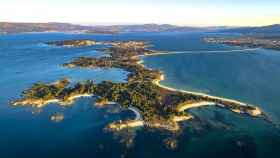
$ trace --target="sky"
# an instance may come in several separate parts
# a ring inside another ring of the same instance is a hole
[[[171,24],[185,26],[259,26],[280,23],[280,0],[0,0],[0,21],[13,22],[64,22],[95,25],[128,24],[142,24],[146,23]]]

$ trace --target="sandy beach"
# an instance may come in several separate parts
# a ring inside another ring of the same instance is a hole
[[[154,83],[158,86],[165,89],[175,92],[179,92],[184,93],[195,95],[203,97],[207,97],[213,99],[217,99],[233,103],[245,106],[249,104],[245,103],[232,99],[225,98],[216,96],[213,96],[208,94],[197,92],[188,91],[179,89],[172,88],[164,85],[160,84],[160,81],[163,81],[165,77],[164,76],[163,74],[162,74],[159,80],[155,80]]]

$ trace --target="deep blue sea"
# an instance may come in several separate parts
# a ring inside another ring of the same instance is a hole
[[[184,131],[175,137],[178,139],[178,148],[173,151],[167,150],[162,143],[164,138],[170,137],[169,133],[146,129],[137,129],[115,134],[104,132],[104,127],[109,123],[116,120],[134,117],[130,111],[122,111],[115,105],[103,109],[95,107],[93,98],[80,98],[71,106],[63,108],[51,103],[40,111],[27,107],[12,107],[9,103],[13,100],[19,98],[22,91],[38,81],[50,83],[67,76],[73,82],[89,79],[98,82],[109,80],[116,82],[124,82],[128,73],[120,69],[68,69],[61,66],[62,64],[80,56],[90,56],[99,57],[105,54],[95,50],[99,47],[67,48],[49,46],[42,43],[49,41],[73,39],[114,40],[147,40],[153,45],[152,49],[171,52],[190,52],[185,54],[179,54],[144,57],[144,64],[148,67],[161,70],[165,75],[164,85],[179,89],[191,90],[234,99],[258,105],[268,114],[275,123],[280,124],[280,51],[259,49],[253,51],[231,52],[207,52],[211,51],[222,51],[235,50],[244,48],[205,43],[202,37],[223,36],[233,36],[228,34],[184,33],[144,33],[105,35],[70,34],[60,33],[37,33],[6,35],[0,35],[0,158],[51,158],[56,157],[79,158],[143,157],[152,158],[184,158],[188,157],[197,158],[214,158],[218,157],[235,158],[279,158],[280,129],[262,120],[241,116],[225,110],[213,107],[194,109],[190,111],[198,118],[189,122],[183,123]],[[58,123],[50,121],[50,117],[57,113],[62,113],[66,116],[63,121]],[[134,143],[129,145],[122,143],[128,137],[134,139]]]

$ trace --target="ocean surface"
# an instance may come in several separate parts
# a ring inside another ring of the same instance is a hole
[[[280,124],[280,51],[260,49],[251,51],[230,52],[230,50],[239,50],[244,48],[205,43],[202,38],[216,36],[234,36],[227,34],[186,33],[144,33],[105,35],[97,35],[54,33],[27,33],[29,34],[0,35],[0,158],[50,158],[54,157],[83,158],[103,157],[108,158],[128,157],[167,158],[183,158],[187,157],[198,158],[212,158],[216,157],[239,158],[279,158],[280,134],[279,127],[274,126],[262,120],[238,115],[223,109],[212,107],[201,108],[190,110],[198,118],[193,121],[183,123],[184,130],[178,135],[174,136],[178,141],[178,148],[173,151],[166,149],[163,143],[164,139],[170,137],[169,133],[141,128],[113,134],[104,131],[104,127],[109,123],[115,120],[130,118],[134,117],[133,112],[121,110],[118,106],[114,105],[107,108],[98,108],[94,106],[94,98],[80,98],[70,107],[60,107],[55,104],[51,104],[40,110],[29,107],[12,107],[9,102],[20,97],[21,92],[36,82],[43,82],[50,83],[65,77],[71,78],[72,83],[88,79],[98,82],[109,80],[116,82],[124,82],[128,73],[120,69],[68,69],[61,66],[62,64],[80,56],[90,56],[99,57],[103,55],[97,46],[78,48],[65,48],[45,45],[44,42],[58,40],[77,39],[110,40],[142,40],[149,41],[153,45],[151,49],[170,52],[188,52],[183,54],[174,54],[144,57],[144,64],[148,67],[161,70],[165,75],[165,80],[160,83],[173,88],[195,91],[234,99],[260,106],[276,124]],[[63,113],[66,118],[61,122],[52,122],[49,117],[58,113]],[[131,139],[134,143],[125,143]]]

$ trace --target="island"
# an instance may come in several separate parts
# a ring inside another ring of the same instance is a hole
[[[68,47],[78,47],[91,46],[100,44],[100,43],[93,40],[90,40],[87,39],[83,40],[70,40],[60,41],[56,41],[46,42],[45,44],[57,46]]]
[[[278,36],[242,36],[240,37],[221,38],[220,37],[212,38],[205,38],[205,41],[211,43],[217,43],[229,45],[234,46],[244,46],[252,48],[263,48],[267,49],[280,50],[280,37]]]

